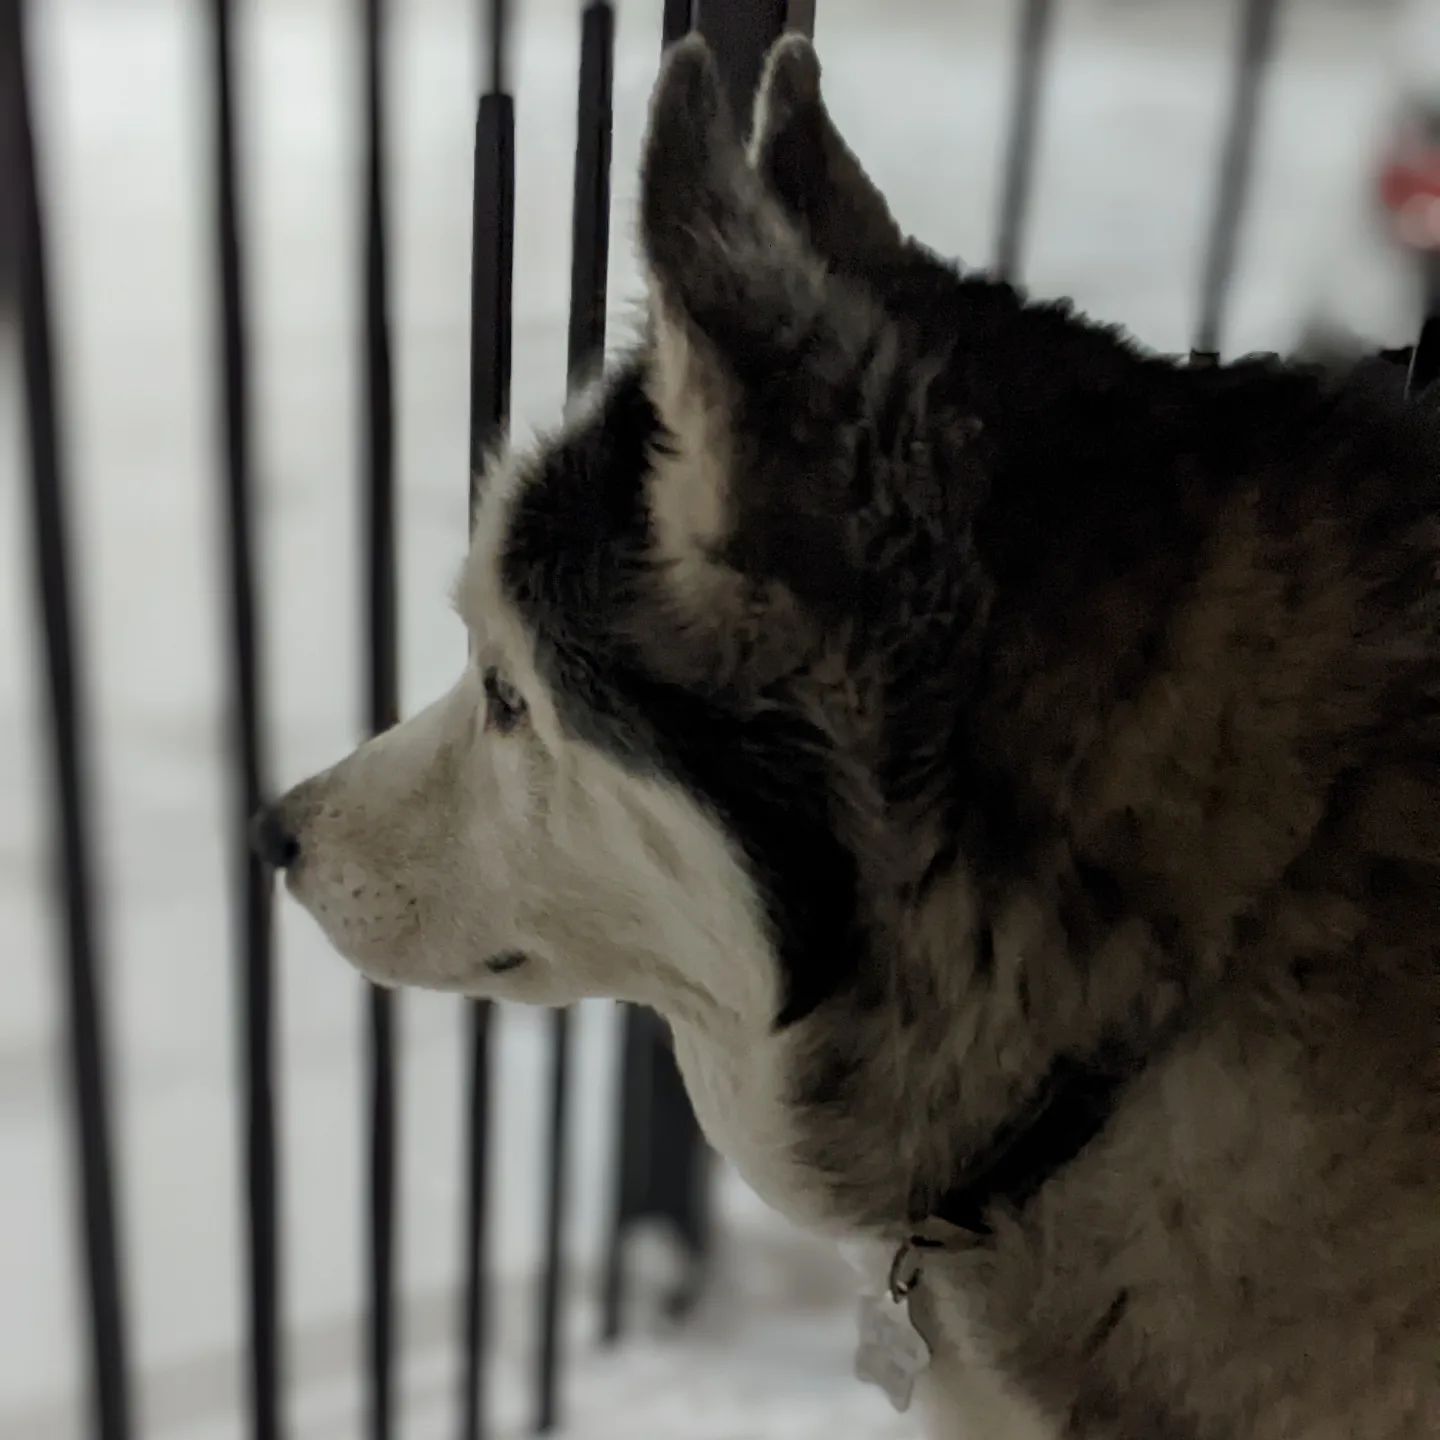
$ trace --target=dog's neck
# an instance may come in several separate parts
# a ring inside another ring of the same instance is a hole
[[[873,954],[859,985],[820,1008],[789,1037],[791,1100],[804,1163],[827,1187],[832,1210],[860,1228],[885,1230],[934,1213],[1017,1133],[1028,1130],[1058,1077],[1079,1077],[1080,1089],[1063,1098],[1051,1136],[1038,1138],[1029,1163],[1041,1173],[1086,1126],[1089,1105],[1118,1102],[1125,1078],[1148,1065],[1222,978],[1233,947],[1233,915],[1244,894],[1232,891],[1221,905],[1176,912],[1146,905],[1152,893],[1132,888],[1100,826],[1079,841],[1054,825],[1036,825],[1036,834],[1055,837],[1032,846],[1008,876],[978,870],[963,850],[928,868],[922,884],[905,877],[871,900]],[[1018,1174],[1011,1189],[1025,1190],[1033,1177]]]
[[[863,989],[834,998],[795,1026],[777,1027],[773,1014],[744,1014],[717,1006],[679,1006],[668,1013],[686,1086],[708,1138],[766,1200],[801,1223],[840,1234],[897,1235],[931,1214],[966,1224],[991,1200],[1015,1203],[1024,1199],[1101,1128],[1126,1076],[1145,1062],[1149,1040],[1160,1035],[1179,1001],[1178,991],[1151,995],[1151,1013],[1142,1016],[1138,997],[1149,989],[1148,956],[1124,954],[1137,943],[1118,938],[1109,962],[1116,975],[1128,970],[1134,982],[1128,990],[1061,978],[1064,969],[1046,961],[1048,915],[1040,904],[1019,898],[998,911],[988,938],[977,922],[945,932],[931,916],[911,938],[908,965],[893,964],[880,995]]]

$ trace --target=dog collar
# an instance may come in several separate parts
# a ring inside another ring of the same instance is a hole
[[[1036,1099],[1021,1116],[1007,1123],[965,1169],[961,1179],[932,1204],[922,1220],[934,1220],[977,1236],[989,1235],[991,1228],[986,1216],[998,1204],[1018,1213],[1039,1190],[1101,1133],[1114,1111],[1119,1092],[1134,1072],[1086,1065],[1063,1057],[1053,1065]]]
[[[957,1243],[953,1230],[970,1239],[990,1234],[987,1212],[1001,1203],[1016,1212],[1101,1132],[1113,1112],[1118,1091],[1130,1075],[1062,1060],[1052,1067],[1035,1102],[999,1132],[967,1167],[962,1180],[939,1197],[894,1251],[883,1289],[860,1296],[859,1338],[854,1367],[857,1378],[881,1388],[897,1411],[908,1409],[918,1380],[930,1368],[933,1347],[912,1304],[923,1279],[927,1253],[949,1250]]]
[[[882,1389],[898,1412],[908,1408],[917,1382],[932,1363],[933,1348],[912,1305],[925,1273],[927,1255],[961,1248],[992,1233],[988,1214],[999,1205],[1018,1213],[1035,1194],[1102,1132],[1114,1112],[1121,1089],[1144,1065],[1084,1064],[1065,1057],[1051,1067],[1034,1102],[1002,1128],[965,1168],[962,1178],[915,1220],[892,1256],[883,1288],[861,1296],[855,1375]],[[1177,1018],[1168,1029],[1171,1039],[1181,1023]]]

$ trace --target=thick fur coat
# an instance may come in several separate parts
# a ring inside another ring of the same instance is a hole
[[[547,1004],[599,993],[654,1007],[668,1019],[701,1123],[761,1192],[794,1217],[889,1253],[1066,1065],[1119,1079],[1099,1133],[1022,1200],[994,1199],[982,1233],[928,1257],[914,1312],[936,1355],[926,1397],[935,1436],[1096,1440],[1414,1440],[1440,1434],[1440,445],[1433,420],[1362,384],[1268,361],[1199,369],[1141,353],[1112,331],[950,266],[905,236],[828,119],[809,45],[790,38],[771,56],[747,153],[698,40],[671,51],[654,102],[640,188],[651,306],[644,340],[546,445],[491,466],[457,603],[471,633],[472,663],[448,697],[289,795],[261,824],[263,843],[341,951],[373,978]]]

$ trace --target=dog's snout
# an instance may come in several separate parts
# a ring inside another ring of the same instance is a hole
[[[280,806],[263,806],[252,819],[250,830],[251,845],[257,856],[275,869],[286,869],[298,859],[300,852],[299,842],[286,820]]]

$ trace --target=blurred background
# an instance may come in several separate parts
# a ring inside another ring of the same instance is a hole
[[[192,0],[39,0],[28,7],[30,71],[66,437],[76,606],[93,706],[93,779],[125,1296],[139,1433],[157,1440],[237,1440],[247,1429],[243,1209],[225,739],[226,690],[206,8]],[[258,573],[272,775],[286,784],[343,753],[363,729],[360,522],[362,181],[359,0],[246,0],[236,6],[236,101],[252,370]],[[626,1334],[616,1349],[597,1344],[596,1283],[613,1221],[618,1029],[612,1007],[591,1005],[573,1019],[571,1183],[566,1196],[564,1430],[573,1436],[878,1437],[912,1433],[850,1380],[851,1281],[842,1261],[784,1227],[717,1166],[708,1279],[696,1311],[677,1323],[661,1303],[679,1262],[663,1229],[633,1248]],[[1254,165],[1221,339],[1226,355],[1327,341],[1366,351],[1413,342],[1426,303],[1426,249],[1440,243],[1432,177],[1440,138],[1440,5],[1369,0],[1291,0],[1282,6],[1254,135]],[[92,1440],[63,1049],[65,1021],[50,880],[50,794],[28,536],[24,407],[15,313],[0,306],[0,1271],[0,1435],[6,1440]],[[1037,295],[1064,296],[1167,352],[1191,346],[1243,7],[1232,0],[1057,0],[1046,53],[1021,274]],[[392,6],[384,59],[390,118],[388,199],[396,413],[401,706],[409,711],[450,684],[465,644],[445,597],[465,544],[472,134],[487,53],[473,0],[405,0]],[[362,1433],[366,1139],[362,988],[295,907],[278,908],[279,1127],[288,1433],[311,1440]],[[1019,0],[817,0],[815,29],[833,113],[909,230],[972,265],[993,259]],[[467,1033],[456,1001],[409,993],[398,1003],[398,1435],[453,1436],[461,1276]],[[516,104],[513,428],[522,434],[556,420],[564,388],[580,18],[577,0],[516,0],[510,76]],[[490,1166],[490,1434],[523,1434],[531,1424],[545,1192],[548,1021],[507,1011],[494,1023]],[[640,294],[632,243],[636,156],[661,33],[660,0],[615,5],[613,224],[608,292],[612,346],[634,335]]]

